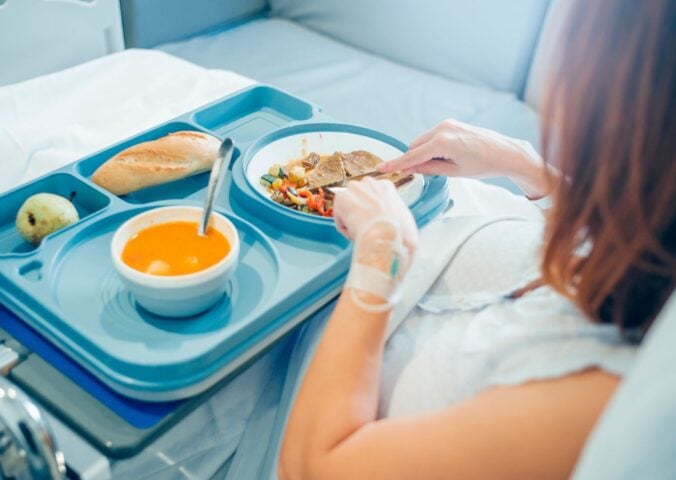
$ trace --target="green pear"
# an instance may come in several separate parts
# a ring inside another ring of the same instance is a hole
[[[47,193],[40,193],[31,196],[23,203],[18,212],[16,219],[16,227],[19,234],[28,242],[34,245],[38,245],[44,237],[52,233],[78,221],[79,217],[78,213],[73,204],[67,199],[58,195]]]

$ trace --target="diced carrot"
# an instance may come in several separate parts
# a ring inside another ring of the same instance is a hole
[[[288,188],[292,187],[295,188],[295,184],[285,179],[279,189],[282,193],[286,193],[288,189]]]

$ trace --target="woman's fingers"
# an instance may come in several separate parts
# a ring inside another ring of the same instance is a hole
[[[336,227],[340,233],[349,238],[350,238],[350,233],[348,227],[347,217],[350,213],[357,205],[357,203],[353,193],[349,189],[336,194],[334,202],[334,218]]]
[[[438,127],[436,127],[419,136],[415,139],[409,144],[409,150],[415,149],[425,143],[432,139],[437,132]]]
[[[361,231],[374,219],[383,219],[389,221],[398,233],[400,239],[408,252],[407,265],[416,249],[418,236],[416,224],[411,212],[402,199],[392,182],[385,180],[378,180],[368,177],[362,180],[350,182],[345,190],[337,193],[334,202],[334,219],[337,230],[351,240],[358,239]]]
[[[416,166],[436,157],[441,156],[441,153],[436,153],[436,143],[433,139],[415,148],[410,150],[400,157],[387,162],[383,163],[378,166],[378,170],[384,173],[411,169]]]
[[[381,200],[377,192],[369,181],[374,179],[367,178],[357,181],[348,182],[348,189],[354,196],[354,204],[351,208],[368,209],[377,209]]]
[[[336,228],[341,234],[347,238],[349,238],[345,223],[344,222],[342,218],[343,217],[334,217]]]
[[[367,177],[357,181],[348,182],[348,189],[355,193],[355,195],[361,198],[365,201],[372,203],[377,204],[379,200],[378,195],[375,190],[378,188],[376,182],[373,178]]]
[[[434,127],[421,135],[412,141],[409,146],[409,149],[414,149],[429,141],[436,135],[440,133],[447,132],[452,132],[456,130],[463,125],[462,123],[452,119],[446,119],[438,124]]]
[[[422,164],[416,166],[410,169],[405,170],[405,173],[414,173],[426,175],[462,176],[461,169],[454,162],[443,159],[433,159]]]

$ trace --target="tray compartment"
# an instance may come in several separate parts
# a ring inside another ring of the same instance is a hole
[[[268,225],[262,225],[260,221],[257,225],[263,230],[268,237],[275,240],[280,256],[284,258],[285,262],[301,272],[305,271],[310,272],[322,265],[331,265],[349,246],[349,242],[342,234],[338,233],[332,225],[330,230],[336,234],[326,235],[319,240],[291,235],[287,231]]]
[[[200,174],[191,176],[177,181],[146,188],[121,197],[126,201],[133,204],[143,204],[160,201],[174,200],[194,198],[197,193],[202,191],[207,187],[210,172],[205,172]],[[235,162],[240,155],[240,150],[235,148],[232,161]],[[201,198],[202,195],[196,195]]]
[[[190,122],[175,121],[160,126],[117,144],[112,147],[99,152],[77,163],[75,168],[76,172],[86,178],[90,178],[97,168],[120,151],[140,143],[154,140],[178,131],[196,131],[214,135],[214,133],[198,127]],[[165,184],[147,188],[121,197],[125,201],[135,204],[141,204],[158,201],[183,199],[206,187],[209,174],[201,174]],[[239,151],[235,151],[235,155],[239,156]]]
[[[92,215],[106,208],[110,203],[110,198],[96,189],[72,175],[67,173],[54,173],[11,191],[4,195],[0,196],[0,203],[2,207],[0,211],[0,257],[5,255],[24,254],[30,253],[38,248],[25,241],[18,233],[15,228],[16,214],[25,200],[32,195],[39,193],[51,193],[67,198],[73,197],[72,202],[80,215],[80,221],[46,237],[45,241],[73,227]]]
[[[267,86],[256,86],[237,95],[227,98],[194,113],[193,118],[196,123],[205,128],[216,132],[223,137],[230,135],[235,141],[248,142],[268,133],[290,122],[307,120],[312,118],[314,111],[312,105],[290,95]]]
[[[256,318],[256,314],[276,292],[280,274],[276,250],[257,229],[245,221],[224,212],[235,225],[240,235],[240,254],[238,266],[229,284],[227,294],[213,307],[205,313],[186,319],[168,319],[156,316],[138,307],[131,295],[119,278],[110,258],[110,243],[116,228],[129,218],[148,208],[134,208],[107,217],[83,229],[65,245],[56,259],[49,287],[50,297],[46,299],[59,314],[48,323],[58,341],[68,343],[102,370],[112,369],[114,376],[144,378],[150,381],[170,382],[183,371],[199,371],[202,361],[206,369],[215,349]]]

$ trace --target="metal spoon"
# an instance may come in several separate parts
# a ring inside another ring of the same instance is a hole
[[[231,138],[224,139],[219,148],[219,157],[215,160],[210,174],[203,214],[201,220],[198,232],[199,236],[205,236],[214,203],[218,193],[234,151],[234,144]]]

